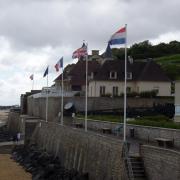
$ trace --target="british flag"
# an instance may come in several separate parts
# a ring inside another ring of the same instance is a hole
[[[86,47],[85,43],[83,43],[82,47],[77,49],[78,50],[74,51],[72,57],[73,59],[78,58],[84,57],[88,55],[87,50],[87,45]]]

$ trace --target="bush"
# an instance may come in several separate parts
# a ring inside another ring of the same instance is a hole
[[[107,93],[103,95],[100,96],[103,97],[109,97],[113,96],[109,93]]]
[[[151,90],[153,91],[144,91],[140,92],[140,95],[139,93],[140,97],[156,97],[158,92],[155,90]]]
[[[78,93],[74,94],[74,96],[80,96],[80,92],[76,92]]]

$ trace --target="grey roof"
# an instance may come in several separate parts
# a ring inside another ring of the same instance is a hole
[[[127,72],[131,72],[132,74],[132,79],[128,81],[131,81],[171,81],[158,64],[151,60],[151,61],[142,62],[138,61],[134,61],[133,63],[127,62]],[[110,72],[113,71],[117,72],[117,79],[113,79],[113,81],[123,81],[124,79],[124,60],[109,60],[105,61],[103,65],[102,65],[94,79],[97,80],[108,80],[112,81],[109,76]]]

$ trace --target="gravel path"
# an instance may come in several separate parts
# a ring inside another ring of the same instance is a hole
[[[13,160],[10,157],[12,156],[9,154],[0,154],[0,180],[32,180],[31,174],[27,173],[24,169]]]

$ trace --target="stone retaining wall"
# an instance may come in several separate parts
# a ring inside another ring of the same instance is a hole
[[[99,179],[108,180],[112,179],[117,180],[126,179],[124,168],[124,163],[122,157],[122,147],[123,143],[121,141],[100,135],[90,132],[84,132],[84,130],[76,129],[69,127],[53,123],[46,123],[41,120],[40,126],[37,126],[38,130],[36,128],[36,133],[33,139],[37,142],[39,147],[45,149],[49,152],[52,153],[60,158],[64,166],[69,169],[75,168],[77,170],[84,173],[88,172],[90,180],[101,180]]]
[[[15,133],[20,132],[22,133],[23,131],[22,122],[21,124],[20,117],[20,113],[18,112],[9,112],[7,125],[8,129],[11,133]]]
[[[126,133],[127,137],[130,137],[130,129],[134,128],[134,137],[145,141],[155,142],[155,138],[166,138],[171,139],[174,141],[174,145],[176,148],[180,148],[180,130],[178,129],[161,128],[155,127],[144,126],[136,125],[128,125],[127,123],[127,129]],[[123,127],[123,124],[121,123],[115,123],[102,121],[92,120],[88,120],[88,127],[89,129],[98,130],[104,128],[109,128],[113,130],[116,127],[121,124]],[[84,120],[77,119],[79,120],[75,120],[82,123],[84,123]],[[123,129],[121,129],[121,133],[118,135],[122,135],[123,133]]]
[[[144,145],[142,146],[141,147],[141,153],[143,157],[145,168],[145,170],[148,176],[148,180],[179,180],[180,178],[180,152],[174,151],[172,150],[155,147]]]

